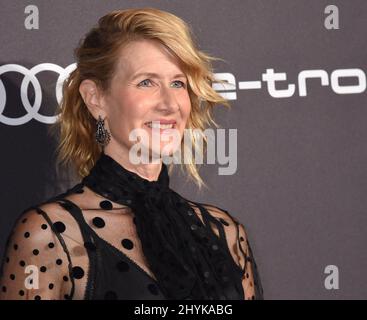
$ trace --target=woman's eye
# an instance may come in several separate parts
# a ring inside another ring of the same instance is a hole
[[[142,81],[138,84],[139,87],[144,86],[142,87],[146,86],[150,86],[148,85],[153,83],[152,82],[150,79],[146,79]],[[185,88],[186,86],[186,84],[182,81],[177,80],[172,83],[176,84],[176,88]]]
[[[149,83],[147,82],[151,83],[151,80],[150,79],[146,79],[142,81],[137,85],[140,86],[145,86],[145,84]]]
[[[177,80],[172,83],[180,83],[182,88],[185,88],[186,86],[186,84],[182,81]]]

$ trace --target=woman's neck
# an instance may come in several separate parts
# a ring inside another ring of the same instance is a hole
[[[103,152],[112,158],[127,170],[135,173],[141,177],[147,180],[152,181],[157,181],[162,168],[162,160],[160,159],[154,162],[149,161],[149,163],[144,163],[134,164],[130,162],[129,156],[129,152],[122,152],[120,153],[105,149]]]

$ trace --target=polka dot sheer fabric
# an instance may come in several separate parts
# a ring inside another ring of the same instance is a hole
[[[151,300],[178,299],[263,299],[263,291],[255,260],[243,225],[225,210],[209,205],[186,200],[168,187],[167,167],[163,166],[159,181],[153,183],[125,169],[107,155],[103,154],[89,176],[66,192],[24,211],[18,219],[8,240],[1,268],[0,299],[22,299],[26,300],[95,299]],[[163,182],[164,192],[158,190],[157,184]]]

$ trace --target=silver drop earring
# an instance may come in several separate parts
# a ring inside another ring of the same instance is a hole
[[[111,138],[111,136],[107,129],[104,126],[104,121],[101,117],[100,114],[96,123],[97,125],[96,135],[95,136],[96,140],[102,147],[106,146],[109,142]]]

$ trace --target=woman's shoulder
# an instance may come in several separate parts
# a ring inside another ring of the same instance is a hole
[[[61,221],[64,226],[71,224],[71,220],[65,212],[57,202],[52,202],[46,203],[35,204],[23,210],[18,216],[14,224],[10,235],[13,239],[17,239],[19,242],[23,237],[29,245],[34,245],[48,243],[47,241],[51,241],[54,237],[54,233],[61,229]]]
[[[47,220],[48,222],[52,222],[61,220],[65,223],[70,223],[75,221],[71,213],[71,206],[82,209],[87,203],[91,201],[91,198],[80,183],[78,183],[73,186],[62,191],[57,194],[50,196],[23,209],[17,219],[17,223],[23,220],[33,221],[36,225],[40,220]]]
[[[11,232],[8,238],[8,243],[10,238],[20,241],[22,238],[27,240],[27,244],[34,246],[38,244],[43,244],[47,241],[54,240],[55,235],[59,238],[62,236],[67,236],[71,234],[75,234],[79,229],[79,225],[70,211],[71,211],[69,207],[65,206],[67,199],[66,195],[70,193],[65,192],[48,198],[44,201],[36,202],[29,206],[24,208],[17,216],[11,230]]]
[[[106,198],[94,193],[92,190],[79,184],[77,184],[63,192],[48,198],[41,202],[35,203],[24,209],[18,216],[13,227],[12,233],[32,232],[33,235],[46,234],[43,232],[47,228],[49,231],[62,237],[67,237],[71,239],[76,238],[80,238],[80,230],[81,224],[85,223],[84,219],[89,217],[89,215],[96,211],[101,211],[106,204]],[[122,206],[109,200],[109,204],[117,213],[119,209],[126,210],[126,206]]]
[[[3,288],[7,288],[7,294],[4,290],[4,295],[0,299],[6,298],[10,299],[19,298],[19,295],[26,297],[25,292],[27,292],[27,298],[33,299],[42,296],[42,299],[49,295],[53,297],[51,290],[44,290],[43,286],[38,291],[24,287],[25,280],[34,277],[28,275],[29,271],[25,272],[25,270],[30,270],[36,274],[34,280],[38,283],[35,288],[43,281],[48,281],[45,288],[51,284],[56,287],[63,284],[62,279],[62,275],[69,274],[68,263],[61,263],[68,261],[68,249],[69,245],[64,243],[69,240],[72,227],[68,222],[67,215],[56,202],[36,204],[26,208],[20,213],[15,222],[7,239],[3,263],[1,267],[1,273],[0,282]],[[53,290],[55,295],[57,294],[56,290]],[[38,277],[40,271],[42,275]]]
[[[18,217],[17,222],[21,221],[25,219],[29,222],[36,223],[40,221],[46,221],[49,223],[60,220],[60,219],[66,222],[73,220],[68,211],[63,204],[64,204],[67,198],[62,197],[63,193],[55,197],[51,197],[41,202],[36,202],[22,210],[22,211]]]

